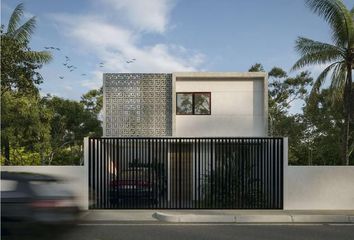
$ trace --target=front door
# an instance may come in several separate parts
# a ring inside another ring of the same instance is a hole
[[[185,208],[189,207],[192,203],[192,168],[192,146],[187,143],[177,143],[172,146],[170,157],[170,168],[171,180],[170,185],[171,193],[171,203],[177,208]]]

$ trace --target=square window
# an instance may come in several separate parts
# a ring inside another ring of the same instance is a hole
[[[199,115],[209,115],[211,114],[210,107],[210,97],[211,99],[210,93],[194,93],[194,114]]]
[[[177,93],[177,102],[176,107],[177,111],[177,115],[188,115],[193,114],[193,94],[191,93]]]
[[[176,114],[179,115],[210,115],[211,113],[211,93],[209,92],[197,92],[193,93],[183,92],[178,92],[180,93],[176,93]]]

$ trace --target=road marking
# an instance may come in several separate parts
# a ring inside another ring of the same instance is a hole
[[[82,226],[322,226],[327,224],[317,223],[219,223],[168,223],[83,223],[77,225]],[[348,224],[342,224],[345,225],[350,225]]]
[[[354,226],[354,223],[331,223],[327,225],[336,226]]]

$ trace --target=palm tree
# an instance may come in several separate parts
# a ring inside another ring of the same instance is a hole
[[[19,3],[16,7],[10,17],[7,27],[7,31],[2,35],[20,43],[28,43],[30,39],[32,33],[33,33],[36,26],[36,18],[35,16],[31,18],[20,26],[20,20],[23,15],[24,7],[23,3]],[[52,60],[52,56],[50,52],[46,51],[32,51],[28,50],[30,51],[26,51],[26,55],[27,59],[31,62],[36,62],[42,64],[47,63]]]
[[[354,67],[354,7],[350,11],[344,4],[342,0],[306,0],[306,5],[315,13],[322,17],[329,25],[331,30],[332,44],[316,41],[303,37],[299,37],[296,41],[295,49],[301,56],[291,69],[296,70],[309,65],[327,65],[325,69],[320,73],[314,85],[310,96],[312,100],[329,75],[331,81],[330,88],[333,97],[343,97],[344,109],[343,147],[342,154],[343,164],[349,165],[349,159],[350,153],[349,149],[350,135],[350,126],[352,119],[353,90],[352,89],[352,70]]]
[[[38,80],[31,77],[34,75],[38,77],[39,73],[34,72],[34,69],[38,69],[41,65],[49,62],[52,58],[51,53],[46,51],[34,51],[29,48],[28,45],[30,38],[36,26],[36,19],[34,16],[20,26],[20,21],[23,15],[23,4],[18,4],[11,15],[8,23],[6,32],[3,32],[3,26],[1,26],[1,52],[2,56],[1,61],[1,101],[6,93],[12,91],[15,87],[19,88],[34,87],[33,83],[38,83]],[[1,138],[1,142],[4,147],[5,164],[9,163],[10,159],[10,148],[9,137],[2,133]],[[2,132],[6,125],[2,120],[1,125]]]

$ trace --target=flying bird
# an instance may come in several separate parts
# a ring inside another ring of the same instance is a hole
[[[83,74],[80,75],[85,76],[87,75],[83,73]]]
[[[55,47],[51,46],[46,46],[44,48],[46,49],[50,49],[60,51],[60,48]]]
[[[65,78],[63,76],[59,76],[60,80],[61,79]]]
[[[128,63],[128,64],[133,62],[137,59],[134,58],[130,60],[127,60],[126,63]]]

